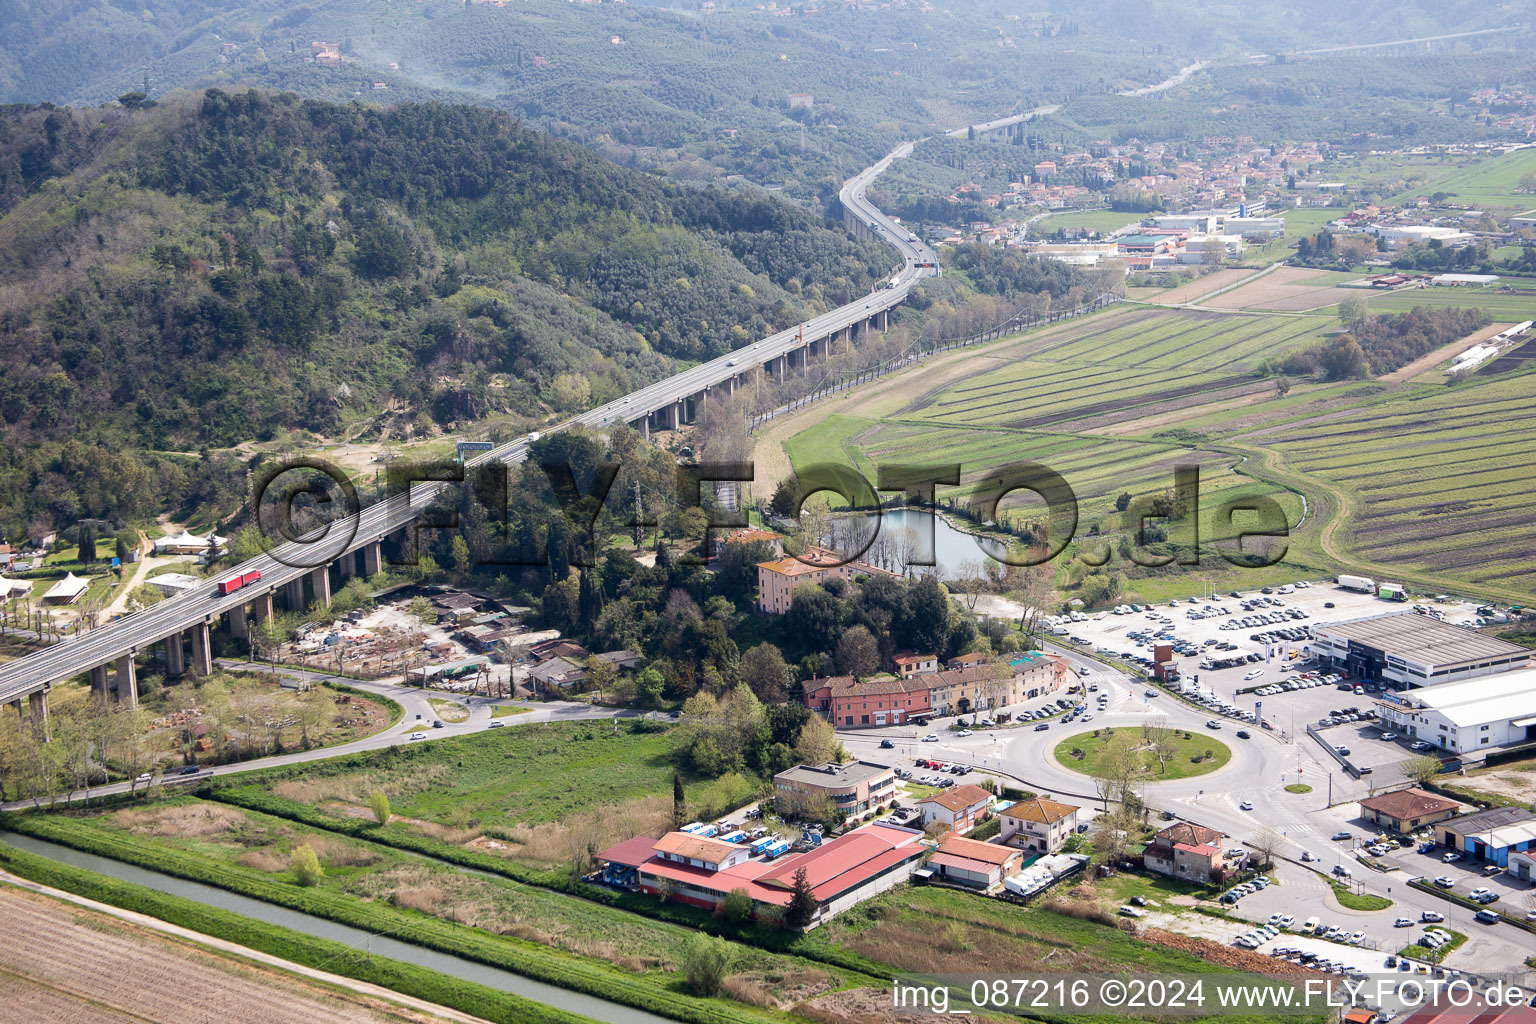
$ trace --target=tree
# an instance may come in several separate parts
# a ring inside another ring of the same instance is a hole
[[[770,500],[770,508],[774,514],[782,518],[787,518],[793,516],[801,499],[800,490],[796,479],[791,477],[780,481],[776,487]]]
[[[728,920],[734,923],[743,923],[751,916],[753,908],[753,901],[747,890],[743,888],[734,888],[727,895],[721,906],[722,915]]]
[[[1369,315],[1369,308],[1367,300],[1364,295],[1352,294],[1340,299],[1337,305],[1337,316],[1341,324],[1352,327],[1366,320]]]
[[[795,756],[800,764],[809,765],[821,765],[839,760],[840,749],[833,726],[824,719],[813,715],[800,730],[796,737],[794,748]]]
[[[94,529],[88,526],[81,526],[79,537],[79,552],[78,557],[79,561],[85,564],[93,563],[96,559],[96,537]]]
[[[417,623],[423,626],[433,625],[436,621],[436,614],[432,607],[431,602],[422,596],[417,596],[409,603],[409,614]]]
[[[680,968],[688,987],[694,994],[707,997],[716,995],[734,959],[730,946],[723,940],[697,931],[689,937],[682,950]]]
[[[383,825],[388,823],[391,817],[391,808],[387,794],[381,789],[374,789],[370,796],[369,801],[370,808],[378,824]]]
[[[1256,867],[1261,870],[1270,866],[1273,862],[1275,854],[1281,847],[1284,841],[1283,837],[1272,827],[1264,827],[1249,838],[1248,845],[1254,849],[1256,856]]]
[[[878,670],[880,662],[878,642],[868,628],[862,625],[854,625],[843,632],[838,642],[836,657],[839,670],[858,679],[870,675]]]
[[[674,828],[680,828],[687,820],[687,808],[685,791],[682,777],[680,772],[675,770],[673,784],[673,820]]]
[[[1124,512],[1129,505],[1133,497],[1131,493],[1127,491],[1118,495],[1115,500],[1114,506],[1117,512]]]
[[[787,618],[788,629],[811,651],[826,651],[831,649],[839,637],[842,612],[841,602],[824,588],[815,584],[806,583],[795,589]]]
[[[765,642],[750,648],[741,655],[738,673],[740,680],[747,685],[758,698],[767,704],[779,704],[788,699],[791,680],[790,670],[777,646]]]
[[[644,708],[655,708],[660,702],[665,684],[665,679],[658,669],[652,667],[648,667],[639,673],[636,679],[635,688],[635,696],[637,705]]]
[[[1406,759],[1400,763],[1400,769],[1405,777],[1420,785],[1433,781],[1439,775],[1442,764],[1439,758],[1432,755],[1424,754]]]
[[[296,884],[305,887],[310,887],[318,883],[324,875],[324,871],[313,848],[307,843],[296,847],[292,852],[291,865]]]
[[[805,868],[801,867],[794,873],[792,895],[785,912],[785,920],[788,925],[795,928],[804,928],[814,919],[819,909],[819,904],[814,895]]]

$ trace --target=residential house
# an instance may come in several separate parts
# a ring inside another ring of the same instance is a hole
[[[16,557],[15,553],[10,544],[0,544],[0,572],[10,571],[14,564]]]
[[[987,817],[993,798],[991,793],[973,784],[961,784],[917,801],[916,806],[921,813],[924,827],[939,823],[958,833],[963,833],[978,825]]]
[[[1078,825],[1080,807],[1052,800],[1047,797],[1036,797],[1017,802],[1001,811],[1001,842],[1027,850],[1051,854],[1057,853]]]
[[[1144,864],[1149,871],[1169,876],[1207,884],[1216,877],[1221,869],[1222,854],[1219,844],[1223,834],[1215,830],[1185,822],[1176,822],[1156,834],[1146,848],[1144,854]]]
[[[642,655],[627,649],[601,653],[594,656],[598,659],[612,665],[617,670],[622,671],[639,669],[644,666],[645,660]]]
[[[529,681],[535,692],[557,698],[563,696],[586,679],[586,669],[563,658],[555,658],[541,663],[529,671]]]
[[[1400,833],[1408,833],[1455,816],[1463,808],[1459,802],[1416,788],[1408,789],[1377,795],[1359,802],[1362,819],[1368,823],[1384,827]]]
[[[800,555],[783,557],[758,564],[758,610],[770,614],[784,614],[791,606],[794,589],[803,584],[820,584],[833,577],[851,581],[857,576],[883,574],[894,577],[898,575],[858,561],[847,561],[833,551],[812,547]]]
[[[908,679],[914,676],[938,671],[938,663],[936,655],[930,654],[916,654],[905,652],[896,656],[893,660],[899,677],[903,679]]]
[[[930,714],[928,677],[901,679],[886,675],[867,679],[857,679],[849,675],[807,680],[802,685],[806,705],[840,727],[900,725],[917,716]]]

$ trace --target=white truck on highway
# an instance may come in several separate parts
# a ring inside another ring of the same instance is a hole
[[[1367,593],[1376,593],[1376,586],[1373,580],[1367,577],[1350,575],[1341,575],[1336,578],[1338,586],[1345,589]]]

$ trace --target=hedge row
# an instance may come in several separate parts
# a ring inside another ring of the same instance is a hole
[[[591,1019],[506,992],[363,951],[336,942],[273,925],[194,901],[64,864],[0,843],[0,866],[18,876],[100,902],[156,918],[208,936],[236,943],[298,964],[368,983],[504,1024],[591,1024]]]
[[[303,913],[374,932],[389,934],[408,942],[599,998],[691,1024],[751,1024],[778,1019],[777,1015],[718,1000],[700,999],[661,987],[657,982],[629,975],[528,940],[485,933],[413,911],[275,880],[250,870],[216,863],[179,849],[146,843],[131,835],[108,834],[88,824],[69,819],[0,813],[0,827],[221,889]]]
[[[536,869],[501,857],[427,838],[403,827],[380,826],[369,819],[339,819],[325,815],[306,805],[274,796],[267,791],[246,787],[233,788],[207,787],[196,795],[338,834],[413,853],[555,891],[664,922],[701,931],[774,952],[799,956],[879,981],[890,976],[891,967],[858,954],[821,943],[807,942],[801,933],[750,923],[737,924],[690,905],[665,902],[647,894],[626,892],[586,883],[564,871]]]

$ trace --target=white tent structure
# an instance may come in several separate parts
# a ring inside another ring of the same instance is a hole
[[[89,588],[89,581],[76,576],[71,571],[43,595],[43,602],[49,604],[71,604],[78,600]]]
[[[29,581],[13,580],[0,576],[0,601],[23,597],[31,593],[32,585]]]

